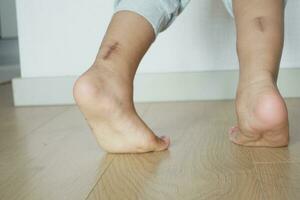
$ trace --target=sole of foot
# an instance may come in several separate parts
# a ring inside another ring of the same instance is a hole
[[[289,133],[288,114],[286,105],[274,82],[270,80],[261,80],[250,84],[238,91],[236,102],[236,112],[238,121],[238,125],[229,129],[229,138],[233,143],[245,146],[270,147],[283,147],[288,145],[289,139]]]
[[[166,150],[170,143],[170,139],[164,136],[160,137],[156,136],[153,132],[143,121],[138,115],[135,109],[132,98],[132,83],[128,80],[106,66],[92,66],[88,71],[81,75],[75,83],[73,90],[73,95],[77,105],[87,121],[99,145],[106,151],[110,153],[141,153]]]

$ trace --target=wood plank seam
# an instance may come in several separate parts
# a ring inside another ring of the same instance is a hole
[[[86,200],[88,199],[91,194],[94,190],[95,188],[101,180],[103,175],[104,175],[109,168],[113,162],[115,158],[116,157],[113,157],[110,162],[103,171],[100,176],[91,189],[88,193],[85,199]]]

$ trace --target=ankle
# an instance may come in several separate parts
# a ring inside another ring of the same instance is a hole
[[[134,77],[138,66],[136,65],[131,65],[130,63],[126,62],[123,60],[115,60],[117,59],[111,60],[102,60],[97,59],[95,61],[90,69],[94,69],[99,72],[99,76],[100,75],[106,74],[106,77],[118,77],[118,79],[122,79],[125,82],[133,82]]]
[[[238,86],[238,92],[243,90],[250,86],[256,85],[257,84],[272,85],[272,86],[276,85],[276,76],[272,72],[265,70],[257,70],[259,71],[251,72],[244,72],[240,74],[240,76]]]
[[[77,79],[73,87],[73,95],[75,102],[79,105],[89,105],[93,104],[98,107],[104,105],[107,107],[115,107],[122,104],[122,107],[132,107],[132,81],[128,77],[124,77],[124,75],[120,74],[118,70],[115,70],[111,64],[97,63],[99,64],[91,66],[88,70]],[[114,106],[111,104],[117,104]]]

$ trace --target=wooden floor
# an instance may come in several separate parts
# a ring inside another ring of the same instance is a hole
[[[273,200],[300,199],[300,99],[287,99],[291,129],[291,142],[288,148],[269,149],[265,148],[248,148],[235,145],[230,143],[227,138],[227,128],[233,125],[235,120],[233,101],[206,101],[155,103],[137,104],[137,110],[142,117],[156,133],[171,136],[172,145],[168,151],[136,155],[132,154],[120,155],[107,154],[99,149],[83,117],[75,106],[25,107],[12,107],[11,84],[0,85],[0,199],[7,200],[21,199],[32,200],[59,200],[63,199],[114,200],[132,200],[136,199],[163,200],[203,199],[242,200]]]

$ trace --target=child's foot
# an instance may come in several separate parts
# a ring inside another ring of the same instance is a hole
[[[133,103],[132,96],[132,84],[130,80],[107,67],[98,65],[92,67],[77,80],[74,86],[74,97],[76,102],[89,124],[100,146],[108,152],[115,153],[140,153],[154,151],[159,151],[167,149],[169,145],[169,139],[166,137],[157,137],[147,126],[136,113]]]
[[[249,81],[248,83],[241,81],[238,88],[236,103],[236,111],[238,119],[238,126],[232,127],[229,131],[229,137],[231,141],[237,144],[248,146],[280,147],[288,145],[289,135],[288,115],[286,106],[284,101],[278,90],[274,81],[266,76],[266,78],[262,78],[258,80]]]

